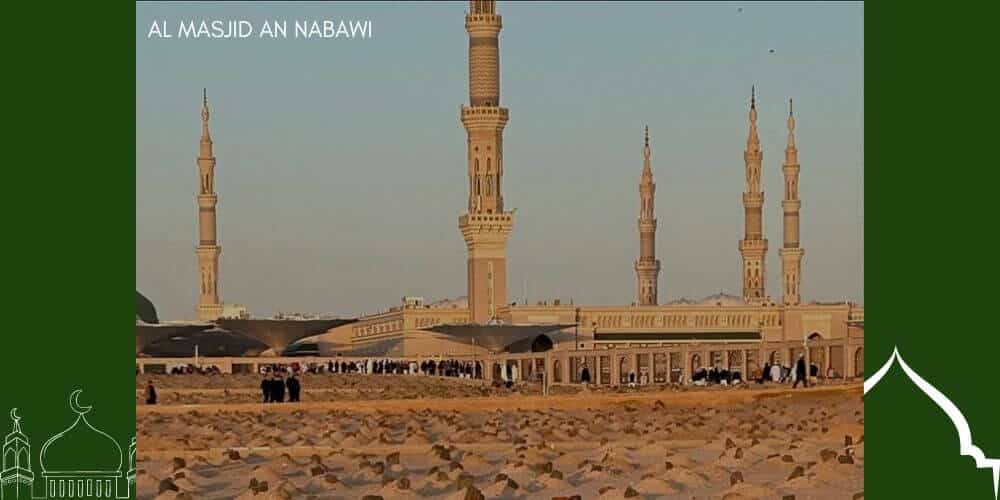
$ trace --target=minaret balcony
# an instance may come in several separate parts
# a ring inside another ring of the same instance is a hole
[[[462,105],[460,114],[462,122],[468,125],[473,123],[494,124],[498,122],[505,124],[509,118],[509,109],[497,106],[472,106]]]
[[[200,208],[214,208],[217,204],[218,196],[214,194],[199,194],[197,198],[198,204]]]
[[[513,223],[513,216],[512,212],[504,212],[495,214],[485,213],[471,213],[460,216],[459,221],[460,225],[488,225],[495,224],[500,225]]]
[[[802,258],[805,252],[801,247],[796,246],[794,247],[784,247],[779,249],[778,252],[782,259],[783,260],[794,261],[798,260]]]
[[[196,253],[199,257],[212,258],[218,257],[221,253],[221,246],[217,245],[217,241],[199,241],[199,244],[196,248]]]
[[[766,251],[768,247],[768,243],[766,239],[744,239],[739,242],[739,251],[755,251],[762,252]]]
[[[467,30],[471,32],[476,28],[488,27],[492,30],[499,31],[502,27],[502,16],[497,14],[479,13],[467,13],[465,25]]]
[[[635,269],[637,272],[641,272],[658,273],[660,269],[660,260],[635,260]]]
[[[743,201],[745,206],[750,207],[758,207],[762,205],[764,200],[764,194],[761,190],[761,192],[743,192]]]

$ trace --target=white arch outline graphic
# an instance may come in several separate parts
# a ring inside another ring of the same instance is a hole
[[[893,352],[883,366],[870,377],[864,381],[864,392],[865,396],[884,377],[891,367],[894,361],[898,362],[900,366],[908,377],[947,414],[958,432],[960,445],[960,455],[974,458],[977,468],[983,469],[988,468],[992,469],[994,484],[994,496],[996,500],[1000,491],[1000,458],[987,458],[982,450],[973,444],[971,430],[965,417],[954,403],[907,365],[898,351],[898,347],[894,347]]]

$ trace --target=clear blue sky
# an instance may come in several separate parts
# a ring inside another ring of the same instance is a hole
[[[453,297],[465,294],[465,249],[456,221],[466,206],[465,134],[459,119],[459,106],[468,100],[465,3],[296,4],[136,4],[136,287],[152,299],[165,319],[192,318],[196,297],[196,191],[201,89],[207,86],[216,152],[222,300],[246,305],[259,317],[279,310],[355,314],[397,304],[402,296]],[[769,241],[767,293],[780,298],[781,174],[788,97],[794,97],[801,173],[804,299],[864,301],[863,191],[864,77],[863,4],[857,3],[818,4],[508,3],[501,1],[501,102],[512,116],[505,132],[505,200],[518,213],[508,245],[509,299],[520,301],[525,280],[530,302],[558,296],[582,304],[628,304],[635,300],[638,196],[643,123],[650,124],[657,198],[661,301],[740,290],[738,241],[742,236],[743,155],[750,84],[758,86],[759,126],[764,155],[765,231]],[[152,20],[167,21],[173,30],[181,19],[250,19],[373,19],[373,40],[179,40],[145,39]]]

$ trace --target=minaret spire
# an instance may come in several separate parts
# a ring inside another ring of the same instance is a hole
[[[787,121],[788,133],[787,145],[785,151],[785,160],[782,168],[784,177],[784,198],[782,202],[783,220],[783,245],[779,252],[782,262],[783,303],[787,305],[798,305],[801,300],[800,288],[801,278],[801,263],[804,252],[800,245],[799,225],[801,204],[798,193],[798,186],[800,166],[798,162],[794,133],[795,127],[795,119],[793,113],[793,101],[789,98],[789,113]]]
[[[219,257],[222,248],[217,243],[216,222],[216,209],[218,198],[214,190],[214,170],[216,162],[213,152],[213,144],[209,131],[210,112],[207,102],[207,89],[203,89],[203,99],[201,112],[202,132],[200,143],[200,153],[197,160],[200,182],[197,198],[199,209],[199,241],[196,251],[199,263],[199,301],[196,309],[199,319],[207,321],[218,319],[222,312],[222,307],[218,293]]]
[[[459,217],[459,226],[467,245],[468,303],[472,322],[485,323],[499,319],[500,309],[507,305],[505,244],[513,225],[513,212],[505,211],[503,192],[504,159],[503,154],[503,131],[508,120],[508,109],[500,106],[499,35],[502,28],[502,17],[496,13],[496,0],[471,0],[464,24],[469,35],[468,55],[469,73],[469,104],[461,107],[461,120],[467,132],[468,196],[467,213]]]
[[[788,132],[788,136],[786,150],[786,155],[788,153],[797,154],[797,149],[795,143],[794,131],[795,127],[795,121],[793,113],[793,102],[791,98],[789,100],[789,113],[787,121]]]
[[[651,159],[651,153],[649,137],[649,130],[648,125],[645,128],[645,138],[643,152],[643,169],[642,174],[644,180],[648,176],[651,182],[652,177],[651,164],[650,157]]]
[[[755,93],[755,86],[752,86],[751,104],[749,114],[749,130],[747,144],[747,151],[756,152],[760,152],[760,145],[757,126],[757,115]]]
[[[638,220],[640,251],[639,259],[635,263],[635,268],[637,275],[637,294],[639,306],[654,305],[658,304],[658,275],[660,268],[660,261],[656,259],[655,248],[655,235],[657,224],[654,207],[655,203],[655,187],[651,167],[651,152],[649,140],[649,129],[646,125],[643,152],[643,168],[639,185],[640,203],[640,211]]]
[[[749,303],[760,303],[766,301],[765,276],[766,272],[765,263],[767,248],[767,240],[763,238],[762,217],[762,210],[764,195],[761,185],[761,174],[762,154],[757,127],[756,90],[754,84],[751,91],[751,98],[749,114],[749,132],[744,156],[746,180],[746,189],[743,196],[745,223],[745,236],[739,243],[739,250],[743,261],[742,278],[744,300]]]
[[[212,142],[209,130],[209,124],[210,114],[207,102],[207,89],[203,88],[203,103],[201,111],[202,124],[201,147],[200,157],[210,158],[213,157],[212,146]]]

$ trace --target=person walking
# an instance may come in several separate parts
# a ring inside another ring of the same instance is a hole
[[[151,405],[155,405],[157,402],[157,394],[153,382],[150,380],[147,385],[145,393],[146,400],[146,404]]]
[[[266,403],[270,402],[272,389],[271,384],[271,380],[266,374],[262,379],[260,387],[262,394],[262,402]]]
[[[271,402],[284,402],[286,386],[284,381],[281,376],[281,374],[276,372],[273,380],[271,383]]]
[[[778,363],[774,363],[776,364],[771,365],[770,371],[770,375],[769,380],[777,383],[781,383],[782,373],[782,366]]]
[[[289,398],[289,402],[300,402],[300,392],[301,386],[299,381],[294,372],[288,377],[286,382]]]
[[[804,360],[804,356],[800,355],[795,368],[795,374],[796,378],[793,384],[793,389],[797,387],[800,381],[802,382],[804,387],[808,389],[808,381],[806,368],[806,364]]]

